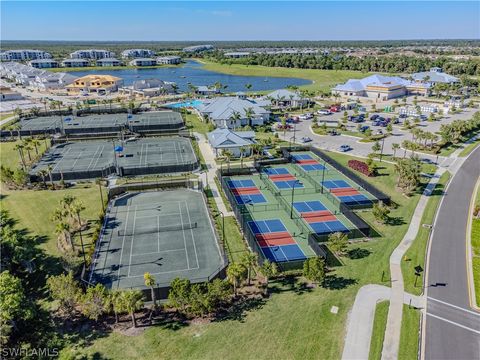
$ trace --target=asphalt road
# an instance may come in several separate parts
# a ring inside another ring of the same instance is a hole
[[[469,306],[468,283],[466,264],[466,231],[471,197],[477,180],[480,175],[480,146],[471,155],[462,165],[452,180],[438,212],[432,235],[429,257],[428,272],[425,338],[424,351],[425,359],[433,360],[444,359],[475,360],[480,359],[480,312],[473,311]]]

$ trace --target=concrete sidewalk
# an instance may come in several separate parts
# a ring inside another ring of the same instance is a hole
[[[207,170],[203,173],[207,174],[205,179],[205,175],[200,175],[201,180],[204,186],[208,186],[211,190],[218,209],[220,211],[226,216],[234,216],[233,212],[227,210],[226,206],[223,201],[216,183],[214,179],[215,179],[217,169],[217,165],[215,161],[215,155],[204,135],[199,133],[193,133],[197,139],[200,151],[201,152],[207,167]]]
[[[382,359],[396,360],[398,357],[403,309],[403,305],[405,301],[404,294],[404,287],[403,276],[401,268],[401,262],[404,255],[416,237],[421,225],[421,219],[428,202],[429,198],[437,183],[440,177],[446,170],[443,168],[438,168],[436,173],[430,180],[419,201],[411,220],[410,225],[405,235],[400,243],[393,252],[390,259],[391,285],[392,283],[391,299],[388,313],[386,330],[382,353]]]
[[[376,306],[379,301],[391,300],[391,288],[385,286],[370,284],[362,287],[357,294],[354,304],[349,314],[347,322],[347,332],[342,358],[346,360],[368,359],[374,320]],[[405,293],[403,297],[404,304],[410,304],[410,300],[412,305],[419,308],[423,306],[423,300],[419,297]]]

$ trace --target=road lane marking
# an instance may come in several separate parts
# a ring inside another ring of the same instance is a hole
[[[446,322],[464,329],[475,333],[480,335],[480,331],[476,330],[463,325],[441,317],[427,312],[427,315],[438,319]]]
[[[480,313],[462,308],[458,306],[442,301],[431,297],[427,297],[427,299],[444,304],[445,305],[452,307],[457,309],[480,317]]]

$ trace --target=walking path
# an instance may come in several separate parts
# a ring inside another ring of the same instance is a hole
[[[0,126],[2,126],[7,123],[9,122],[15,118],[15,115],[13,115],[11,116],[6,118],[0,121]]]
[[[198,144],[206,165],[208,169],[205,171],[206,177],[202,175],[200,177],[205,188],[206,184],[211,190],[218,209],[221,212],[226,216],[234,216],[233,212],[227,210],[227,208],[223,201],[216,183],[214,179],[215,179],[217,169],[217,165],[215,161],[215,155],[204,135],[196,132],[194,134],[197,139]]]
[[[381,301],[391,300],[391,288],[380,285],[370,284],[362,287],[357,294],[353,307],[349,314],[347,332],[342,359],[368,359],[369,355],[370,347],[376,304]],[[421,307],[423,303],[423,298],[406,293],[403,296],[404,303],[417,307]]]
[[[400,243],[393,252],[390,258],[390,266],[392,290],[392,294],[388,313],[386,330],[382,353],[382,359],[398,359],[398,354],[403,310],[404,296],[404,287],[403,276],[401,268],[401,262],[404,255],[415,239],[420,228],[422,216],[428,202],[428,200],[440,177],[446,170],[443,168],[438,168],[436,173],[430,180],[419,201],[413,215],[407,232]]]

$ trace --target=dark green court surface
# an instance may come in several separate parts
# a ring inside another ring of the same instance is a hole
[[[178,112],[166,111],[157,111],[153,112],[145,112],[134,114],[123,113],[113,114],[88,114],[79,116],[69,115],[42,116],[29,119],[23,119],[21,122],[21,135],[35,135],[47,133],[63,133],[67,135],[82,134],[93,134],[114,133],[123,130],[129,130],[135,132],[146,133],[160,131],[178,130],[184,127],[184,123],[181,116]]]
[[[30,171],[31,181],[40,181],[39,171],[49,167],[54,180],[70,180],[103,177],[113,174],[121,176],[188,172],[197,169],[199,165],[192,146],[190,139],[182,137],[171,137],[167,138],[160,138],[138,139],[124,142],[103,140],[99,141],[78,142],[66,143],[54,146],[48,150],[37,164]],[[117,147],[117,152],[113,151]]]
[[[217,239],[203,196],[200,192],[187,189],[176,189],[157,192],[127,193],[113,200],[110,204],[103,231],[95,252],[90,279],[92,283],[101,283],[111,288],[145,288],[143,276],[145,272],[150,272],[155,278],[158,287],[168,286],[172,280],[178,277],[188,279],[193,282],[208,281],[226,267],[226,262]]]

